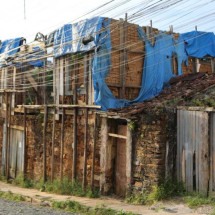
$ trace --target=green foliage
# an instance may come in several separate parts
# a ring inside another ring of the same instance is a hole
[[[90,215],[135,215],[132,213],[127,213],[123,211],[118,211],[108,208],[107,208],[104,206],[93,208],[88,207],[80,204],[80,203],[73,201],[67,201],[61,202],[55,201],[54,203],[53,201],[52,207],[58,209],[65,210],[70,212],[83,214]]]
[[[140,204],[142,205],[147,204],[148,194],[146,191],[141,191],[143,192],[133,193],[131,194],[126,197],[126,202],[134,204]]]
[[[198,207],[204,205],[214,205],[215,207],[215,198],[213,197],[206,197],[200,194],[194,193],[190,194],[189,195],[184,197],[185,204],[186,202],[188,206],[193,208]]]
[[[18,201],[16,202],[21,201],[26,201],[26,198],[21,195],[17,194],[15,194],[9,191],[10,192],[4,192],[0,191],[0,198],[7,199],[5,200]]]
[[[135,121],[132,121],[128,122],[128,128],[132,131],[134,131],[136,129],[137,125]]]
[[[66,176],[62,181],[60,180],[54,180],[53,182],[49,181],[44,184],[42,181],[35,183],[34,187],[43,191],[65,195],[84,196],[90,197],[91,198],[95,198],[99,197],[99,192],[98,190],[92,191],[88,186],[85,191],[82,188],[81,184],[78,182],[77,181],[73,182],[68,178]]]
[[[215,100],[212,98],[204,98],[202,99],[192,99],[191,101],[192,105],[200,106],[204,106],[215,107]]]
[[[18,175],[12,182],[13,184],[24,188],[32,188],[33,186],[33,184],[32,180],[26,178],[25,180],[24,177],[22,174]]]
[[[168,179],[166,180],[158,186],[155,186],[153,187],[151,192],[143,191],[140,193],[134,193],[129,196],[126,198],[127,202],[135,204],[151,204],[157,201],[168,199],[175,196],[181,196],[185,194],[185,190],[183,184],[172,179]]]
[[[172,197],[177,196],[181,196],[185,194],[185,190],[182,182],[176,182],[178,181],[171,179],[167,179],[159,186],[154,186],[151,193],[148,196],[147,201],[150,202],[158,201],[171,198]]]

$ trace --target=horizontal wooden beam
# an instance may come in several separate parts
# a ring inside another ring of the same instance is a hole
[[[120,88],[121,87],[120,84],[117,84],[107,83],[108,87],[116,87]],[[129,85],[125,85],[125,88],[136,88],[140,89],[142,86]]]
[[[25,92],[25,90],[21,90],[9,89],[0,89],[0,93],[11,93],[15,92],[20,93]]]
[[[112,133],[108,133],[108,136],[114,137],[118,138],[127,139],[127,136],[116,134]]]
[[[61,108],[85,108],[100,109],[101,107],[102,106],[94,105],[65,105],[67,104],[57,105],[53,104],[51,105],[47,105],[47,107],[52,108],[56,107]],[[18,109],[19,107],[20,109],[26,107],[24,108],[31,109],[44,109],[45,106],[43,105],[17,105]]]

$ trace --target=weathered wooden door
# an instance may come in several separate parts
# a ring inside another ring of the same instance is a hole
[[[209,176],[209,144],[208,140],[209,128],[209,117],[207,112],[199,111],[178,110],[177,113],[177,176],[179,181],[184,181],[187,191],[191,192],[194,190],[203,194],[207,194],[208,190]]]
[[[9,167],[9,177],[14,178],[16,178],[16,176],[23,173],[24,167],[24,132],[21,130],[19,130],[11,128],[10,131],[10,148]]]
[[[115,191],[116,195],[124,197],[126,193],[126,183],[127,179],[126,174],[126,139],[121,138],[117,138],[116,149],[116,163],[115,184]],[[126,136],[127,128],[127,126],[125,125],[119,125],[118,128],[118,134],[121,135]]]

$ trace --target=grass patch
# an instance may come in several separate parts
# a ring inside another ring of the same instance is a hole
[[[12,184],[23,187],[24,188],[33,188],[34,186],[33,181],[29,179],[26,178],[25,180],[23,175],[18,175],[12,182]]]
[[[184,200],[187,205],[192,208],[194,208],[204,205],[208,205],[215,206],[215,198],[213,197],[206,197],[199,194],[193,193],[194,194],[190,194],[184,197]]]
[[[93,208],[88,207],[80,204],[80,203],[73,201],[64,201],[58,202],[60,201],[54,201],[52,205],[53,208],[67,211],[75,213],[77,213],[89,215],[134,215],[134,214],[129,212],[129,213],[122,211],[118,211],[108,208],[107,208],[104,206]]]
[[[84,196],[92,198],[98,198],[99,196],[99,191],[97,190],[93,191],[89,188],[91,187],[87,187],[85,191],[84,189],[83,191],[81,183],[77,182],[78,181],[73,182],[69,179],[68,178],[64,178],[62,181],[58,180],[54,180],[53,182],[48,182],[43,185],[44,187],[45,185],[45,191],[49,192],[54,193],[65,195],[71,195],[83,197]]]
[[[48,180],[45,184],[42,179],[36,182],[35,182],[29,179],[23,179],[25,178],[21,175],[18,175],[12,182],[12,184],[25,188],[34,188],[39,190],[43,192],[45,191],[47,192],[59,194],[64,195],[70,195],[83,197],[83,196],[91,198],[97,198],[101,195],[100,194],[98,189],[95,189],[93,192],[90,187],[88,187],[84,190],[83,191],[81,183],[77,182],[78,181],[73,182],[69,179],[66,176],[62,181],[60,180],[54,180],[53,182],[49,181]]]
[[[130,195],[126,198],[126,200],[128,203],[137,204],[151,204],[158,201],[163,200],[169,199],[175,196],[181,196],[185,195],[185,190],[183,184],[175,181],[176,180],[170,179],[168,179],[166,180],[158,186],[154,186],[151,191],[152,192],[143,191],[138,193],[134,193]]]
[[[21,195],[17,194],[15,194],[9,191],[10,192],[4,192],[0,191],[0,198],[2,198],[8,200],[19,202],[20,201],[26,201],[26,198]]]

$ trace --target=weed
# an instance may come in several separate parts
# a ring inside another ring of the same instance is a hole
[[[0,191],[0,198],[7,199],[5,200],[18,201],[16,202],[21,201],[26,201],[26,198],[21,195],[17,194],[15,194],[9,191],[10,192],[4,192]]]
[[[83,214],[90,215],[135,215],[132,213],[128,213],[121,210],[122,211],[118,211],[108,208],[107,208],[104,206],[93,208],[88,207],[80,204],[80,203],[73,201],[69,201],[61,202],[55,201],[54,203],[53,201],[52,207],[56,208],[57,209],[65,210],[70,212]]]
[[[47,192],[60,194],[65,195],[83,196],[86,196],[91,198],[95,198],[99,197],[99,191],[97,190],[93,191],[89,188],[91,187],[87,187],[85,191],[82,188],[81,183],[80,183],[76,181],[72,182],[69,178],[65,177],[64,177],[62,181],[57,179],[52,182],[50,181],[45,182],[47,183],[43,183],[43,181],[39,181],[36,183],[34,185],[35,188],[43,191],[47,191]]]
[[[126,197],[126,202],[134,204],[140,204],[142,205],[147,203],[148,195],[149,194],[145,191],[143,191],[139,193],[133,193]]]
[[[33,187],[33,183],[32,180],[26,178],[26,180],[22,174],[18,175],[12,182],[15,186],[16,185],[26,188],[31,188]]]
[[[140,193],[134,193],[127,197],[127,202],[135,204],[151,204],[157,201],[158,201],[170,198],[174,196],[181,196],[185,194],[185,190],[183,184],[175,181],[176,180],[170,179],[166,179],[165,181],[158,186],[155,186],[153,187],[151,192],[143,191]]]
[[[176,196],[181,196],[185,194],[185,190],[183,184],[184,183],[178,182],[174,181],[176,180],[171,179],[167,179],[159,186],[155,186],[152,188],[152,192],[148,195],[147,201],[150,202],[152,202],[167,199]]]
[[[188,206],[193,208],[198,207],[202,205],[211,205],[215,206],[215,198],[213,197],[206,197],[200,194],[192,193],[193,194],[189,194],[189,195],[184,197],[184,200],[185,202]]]

